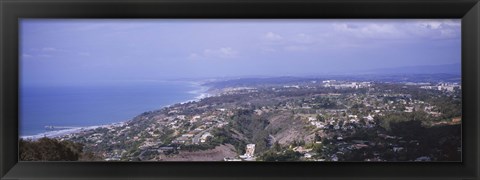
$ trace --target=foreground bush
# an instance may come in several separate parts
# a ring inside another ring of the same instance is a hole
[[[45,138],[41,138],[35,141],[19,139],[19,160],[24,161],[67,161],[90,160],[99,160],[91,153],[83,153],[83,144],[77,143],[70,141],[60,141],[55,139]]]

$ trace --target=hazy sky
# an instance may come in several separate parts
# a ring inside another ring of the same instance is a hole
[[[148,80],[160,80],[176,78],[237,76],[250,75],[303,75],[351,72],[379,68],[460,63],[461,59],[460,20],[164,20],[71,20],[22,19],[20,23],[21,32],[20,39],[21,75],[23,84],[50,84],[85,83]]]

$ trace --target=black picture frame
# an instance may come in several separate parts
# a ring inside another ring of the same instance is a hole
[[[0,0],[0,19],[1,24],[0,49],[1,58],[0,65],[0,179],[480,179],[480,146],[479,134],[480,96],[480,5],[478,0],[297,0],[140,0],[109,1],[101,0]],[[19,18],[223,18],[270,18],[274,19],[285,18],[291,19],[332,18],[456,18],[462,18],[462,87],[463,93],[462,152],[462,162],[377,162],[373,163],[331,162],[316,163],[308,162],[275,163],[263,162],[95,162],[18,162],[18,92]]]

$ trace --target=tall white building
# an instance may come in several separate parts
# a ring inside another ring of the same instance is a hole
[[[255,144],[247,144],[246,149],[246,153],[244,154],[248,157],[253,157],[254,155],[255,148]]]

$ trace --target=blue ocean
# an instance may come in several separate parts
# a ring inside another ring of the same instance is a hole
[[[199,96],[203,87],[186,82],[139,82],[133,83],[110,85],[63,86],[55,87],[21,87],[20,91],[19,112],[20,122],[19,136],[25,136],[36,135],[47,131],[45,126],[58,126],[81,127],[109,124],[128,120],[146,111],[156,110],[169,105],[192,100]]]

